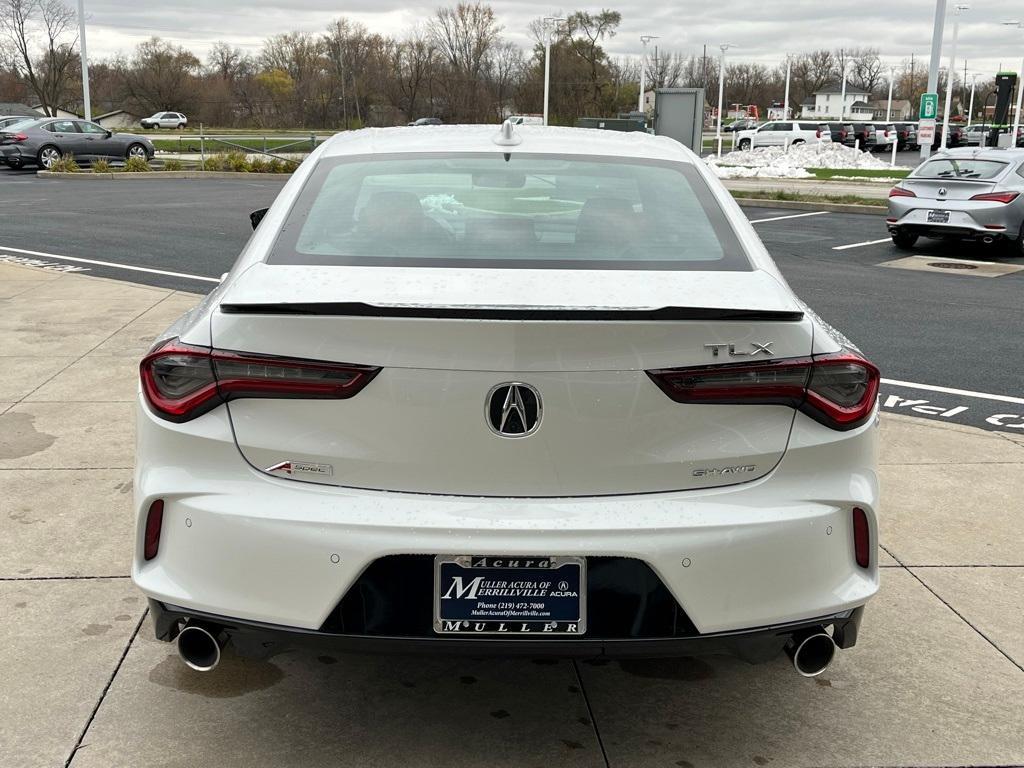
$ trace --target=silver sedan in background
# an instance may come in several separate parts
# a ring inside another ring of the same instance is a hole
[[[890,191],[886,223],[894,244],[901,249],[911,249],[920,237],[971,240],[987,244],[1010,243],[1020,256],[1024,256],[1024,151],[1016,149],[963,149],[943,151],[923,164]]]
[[[45,118],[15,123],[0,130],[0,160],[15,169],[34,164],[47,170],[64,155],[71,155],[79,162],[89,163],[96,159],[123,160],[133,156],[150,160],[156,150],[148,138],[132,134],[114,133],[93,122],[82,120],[58,118]]]

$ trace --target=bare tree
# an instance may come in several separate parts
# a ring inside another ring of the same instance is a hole
[[[60,0],[0,0],[0,60],[5,60],[25,81],[40,103],[45,114],[52,115],[57,107],[66,104],[69,97],[73,79],[74,66],[79,60],[75,49],[77,38],[75,12]]]
[[[119,61],[126,96],[132,109],[143,114],[153,111],[171,109],[193,112],[199,97],[196,78],[201,66],[197,57],[186,49],[154,37],[138,45],[131,59]]]
[[[448,69],[444,82],[447,87],[446,99],[449,111],[458,119],[477,121],[486,115],[488,106],[482,98],[487,65],[502,30],[491,7],[478,2],[474,4],[461,3],[454,7],[439,8],[427,27],[429,37]]]

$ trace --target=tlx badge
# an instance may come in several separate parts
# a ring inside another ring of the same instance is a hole
[[[753,356],[758,354],[762,354],[773,357],[774,353],[771,349],[774,342],[770,341],[762,344],[754,342],[749,343],[752,349],[748,351],[741,351],[736,349],[736,345],[731,343],[715,344],[712,343],[704,344],[704,347],[711,350],[713,356],[718,357],[721,350],[727,350],[728,355],[732,357]]]

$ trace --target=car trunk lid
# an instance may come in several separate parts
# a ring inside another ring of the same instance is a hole
[[[349,400],[241,399],[228,404],[239,450],[255,468],[295,480],[395,491],[493,496],[570,496],[667,491],[730,484],[763,476],[777,464],[786,449],[794,412],[782,405],[683,404],[672,401],[645,373],[653,369],[726,364],[810,355],[812,326],[786,288],[764,271],[717,272],[415,269],[270,266],[261,263],[230,283],[212,320],[213,343],[217,348],[305,359],[380,366],[382,371],[365,389]],[[522,385],[529,420],[540,424],[528,437],[500,435],[501,413],[520,393],[509,396],[509,385]]]

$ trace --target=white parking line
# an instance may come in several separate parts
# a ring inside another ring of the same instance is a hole
[[[861,247],[884,243],[891,242],[891,238],[888,237],[875,240],[867,241],[833,247],[832,250],[836,250],[838,251]]]
[[[1017,404],[1024,404],[1024,398],[965,390],[934,385],[930,385],[882,378],[880,383],[891,385],[937,392],[948,394],[967,396],[982,399],[992,400]]]
[[[219,279],[215,278],[157,269],[115,263],[111,262],[74,257],[10,247],[0,246],[0,253],[7,252],[17,253],[54,259],[102,266],[131,271],[162,275],[213,283],[220,283]]]
[[[820,211],[816,212],[813,212],[789,215],[779,216],[749,221],[752,224],[756,224],[791,219],[814,216],[827,215],[830,211]]]

